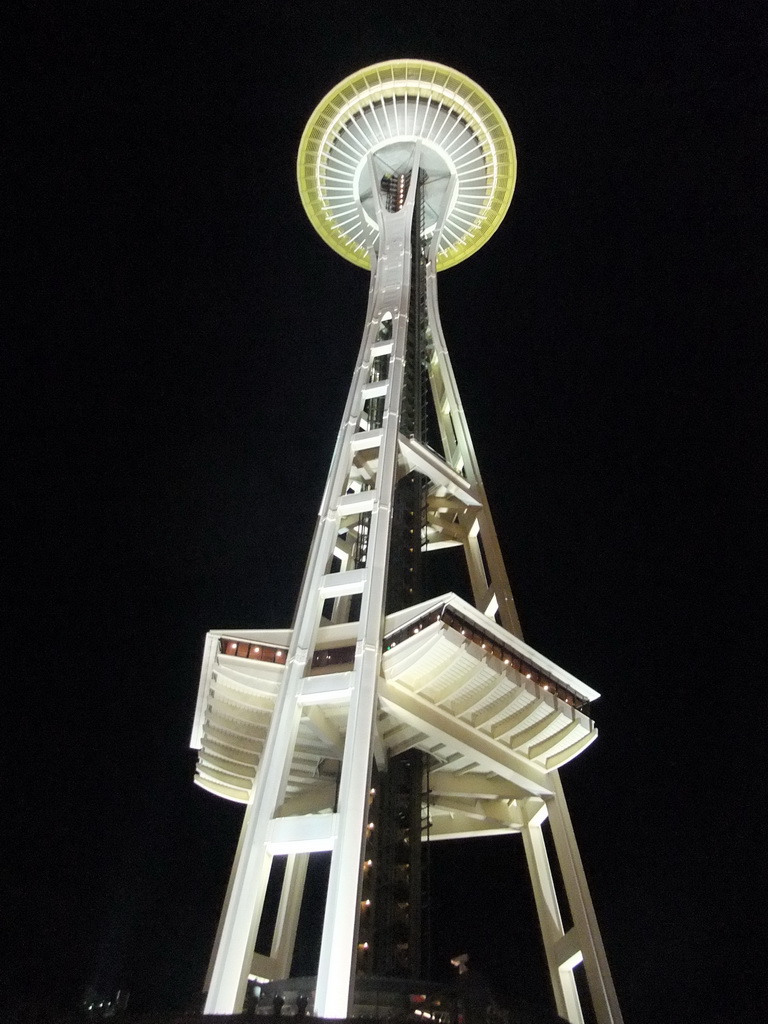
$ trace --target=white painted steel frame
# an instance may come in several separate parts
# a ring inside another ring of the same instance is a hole
[[[522,636],[517,612],[482,480],[476,456],[442,330],[437,297],[437,277],[435,261],[430,260],[427,270],[427,298],[432,350],[429,366],[429,377],[446,460],[452,468],[465,476],[477,503],[474,521],[463,540],[475,606],[492,619],[497,611],[502,625],[517,637]]]
[[[427,539],[433,545],[460,544],[464,547],[476,608],[519,638],[520,626],[440,323],[436,279],[438,245],[451,199],[450,193],[432,236],[427,271],[429,375],[445,458],[399,432],[411,275],[411,225],[422,144],[414,142],[409,192],[402,211],[386,214],[376,189],[377,228],[363,239],[372,267],[366,326],[322,502],[299,599],[286,665],[246,812],[211,963],[205,1013],[240,1012],[249,972],[274,978],[288,975],[309,851],[330,850],[331,861],[314,1010],[321,1017],[346,1017],[349,1009],[354,972],[372,757],[387,757],[376,727],[378,709],[389,691],[381,681],[382,640],[394,486],[400,476],[415,468],[431,479]],[[496,813],[522,833],[558,1012],[574,1024],[583,1020],[572,969],[583,960],[598,1024],[620,1024],[622,1020],[557,771],[542,774],[546,787],[520,775],[523,797]],[[344,744],[337,805],[333,814],[280,815],[301,716],[316,717],[318,728]],[[345,615],[351,594],[361,595],[352,671],[345,673],[344,688],[324,687],[308,672],[323,629],[323,602],[335,598],[334,622]],[[290,854],[270,957],[253,954],[272,858],[275,853]],[[363,568],[349,568],[349,553],[339,541],[341,519],[365,511],[371,513],[367,558]],[[548,814],[574,925],[564,933],[541,827]],[[377,450],[371,490],[363,490],[353,471],[356,452]],[[366,399],[377,396],[385,400],[382,425],[372,430],[362,415]],[[346,702],[346,728],[340,732],[323,718],[323,704]],[[390,354],[387,380],[372,379],[373,358]],[[385,316],[392,316],[392,336],[383,342],[379,328]],[[215,650],[209,642],[203,673],[209,672]],[[372,182],[378,179],[371,152],[366,157]],[[428,712],[414,703],[413,724]],[[202,729],[203,705],[196,714],[196,735]],[[341,560],[340,572],[329,571],[334,554]]]

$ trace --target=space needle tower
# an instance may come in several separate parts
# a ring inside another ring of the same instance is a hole
[[[366,321],[291,628],[212,630],[206,641],[192,742],[199,752],[195,782],[216,795],[245,804],[244,820],[209,969],[205,1013],[240,1012],[249,978],[269,983],[289,978],[309,857],[331,854],[320,950],[310,1009],[317,1017],[342,1018],[360,1011],[364,978],[423,978],[428,912],[428,853],[431,842],[494,835],[522,836],[557,1013],[575,1024],[584,1020],[574,971],[582,971],[598,1024],[617,1024],[621,1017],[558,773],[598,736],[588,710],[597,693],[525,643],[440,323],[436,274],[473,255],[497,229],[510,205],[516,174],[515,149],[508,125],[492,98],[467,77],[438,63],[394,59],[368,67],[345,79],[318,104],[301,138],[298,160],[298,186],[308,218],[332,250],[371,273]],[[270,873],[281,892],[268,948],[255,949]],[[550,858],[556,857],[567,906],[559,903]],[[442,587],[448,563],[459,572],[455,589]],[[478,907],[493,896],[478,883]]]

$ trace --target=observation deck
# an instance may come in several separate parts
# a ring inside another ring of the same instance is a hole
[[[421,142],[421,168],[426,172],[425,207],[425,234],[428,238],[439,226],[440,236],[436,259],[437,271],[463,261],[480,248],[497,229],[508,208],[516,179],[516,155],[512,136],[504,116],[489,95],[472,80],[449,67],[423,60],[394,60],[372,65],[348,77],[324,97],[309,119],[300,143],[297,169],[299,188],[305,211],[316,230],[333,249],[358,266],[370,268],[369,247],[374,247],[379,230],[375,213],[372,171],[398,173],[411,157],[414,142]]]
[[[514,832],[522,825],[518,799],[548,794],[547,773],[571,760],[593,742],[598,733],[589,715],[589,703],[600,695],[456,596],[445,595],[386,617],[377,735],[379,753],[393,756],[415,747],[430,754],[430,789],[431,839]],[[285,631],[216,631],[208,634],[192,745],[200,749],[195,782],[213,794],[246,803],[258,766],[292,636]],[[334,807],[338,765],[343,749],[345,721],[342,704],[347,695],[354,653],[354,623],[321,627],[321,640],[305,676],[310,691],[336,694],[335,701],[304,707],[281,816],[331,811]]]

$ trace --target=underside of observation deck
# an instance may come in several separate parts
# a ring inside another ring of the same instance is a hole
[[[523,798],[549,796],[547,773],[573,759],[598,736],[587,706],[598,694],[453,594],[387,616],[377,721],[377,760],[382,762],[415,748],[430,756],[429,803],[432,840],[515,831],[522,825],[518,804]],[[290,631],[213,631],[208,638],[209,650],[201,680],[197,734],[192,740],[199,749],[196,783],[211,793],[246,803],[256,774],[290,642]],[[342,754],[354,640],[343,628],[328,626],[309,669],[313,694],[325,696],[323,703],[305,707],[281,816],[334,811],[339,760]]]

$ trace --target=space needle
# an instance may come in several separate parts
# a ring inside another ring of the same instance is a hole
[[[297,172],[301,199],[312,225],[334,251],[371,273],[366,320],[291,628],[221,629],[207,635],[192,740],[199,753],[195,782],[216,795],[245,804],[243,824],[209,969],[205,1013],[240,1013],[249,979],[288,985],[307,869],[313,854],[331,854],[319,962],[310,984],[313,1014],[333,1019],[365,1011],[364,978],[417,980],[423,976],[429,847],[434,842],[493,835],[522,836],[557,1013],[574,1024],[584,1020],[575,971],[582,971],[598,1024],[617,1024],[622,1020],[558,773],[598,737],[588,709],[599,694],[523,641],[513,597],[441,326],[437,298],[437,274],[476,253],[498,228],[511,202],[516,173],[515,147],[505,118],[487,92],[456,70],[428,61],[403,59],[374,64],[344,79],[315,107],[300,141]],[[281,885],[276,921],[267,950],[255,949],[270,873]],[[456,589],[433,592],[441,552],[462,570]],[[550,866],[554,853],[568,904],[563,915]],[[477,886],[478,906],[491,897],[474,879],[462,883]],[[322,312],[329,317],[344,297],[333,295]]]

